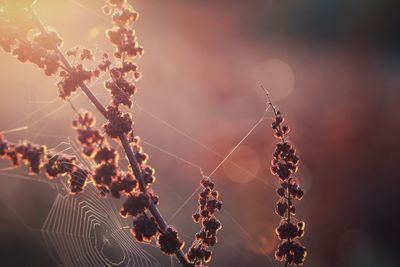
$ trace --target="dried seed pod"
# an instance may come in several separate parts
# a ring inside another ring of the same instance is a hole
[[[192,218],[196,223],[201,222],[202,228],[196,235],[196,240],[188,250],[187,257],[192,264],[196,266],[203,266],[202,263],[208,263],[211,259],[211,253],[210,248],[217,243],[217,233],[222,227],[221,222],[215,218],[215,211],[222,209],[222,203],[219,199],[219,193],[214,189],[215,185],[209,178],[205,177],[200,182],[202,190],[199,194],[198,204],[199,203],[198,210],[193,214]]]
[[[271,125],[275,136],[279,141],[276,146],[270,168],[272,174],[279,177],[280,185],[277,190],[277,193],[280,197],[275,210],[277,214],[283,218],[276,230],[277,237],[283,241],[279,245],[275,253],[276,260],[283,261],[287,264],[294,264],[298,265],[303,264],[307,253],[306,248],[302,246],[298,240],[304,233],[304,222],[300,222],[296,223],[297,219],[294,217],[296,210],[292,200],[299,200],[303,197],[304,193],[292,175],[297,172],[298,166],[299,158],[296,154],[296,150],[292,148],[287,139],[290,129],[287,125],[282,125],[284,119],[280,111],[273,106],[267,91],[268,102],[274,112],[275,116]]]

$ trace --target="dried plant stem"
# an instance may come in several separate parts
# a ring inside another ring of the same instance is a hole
[[[271,99],[269,91],[262,85],[260,85],[263,90],[265,91],[268,103],[268,104],[272,109],[274,113],[275,117],[278,117],[278,112],[276,108],[273,104]],[[291,205],[291,197],[290,190],[288,190],[288,194],[286,198],[286,202],[288,207],[290,207],[287,210],[287,221],[290,225],[291,219],[291,213],[290,209]],[[278,129],[282,132],[282,136],[280,138],[283,144],[286,144],[286,137],[285,133],[282,128],[280,124],[278,127]],[[285,267],[289,266],[288,265],[288,261],[285,261]],[[292,178],[289,178],[288,181],[289,185],[292,179]],[[288,239],[289,243],[291,239],[289,237]]]
[[[127,138],[125,134],[122,133],[118,136],[120,140],[128,159],[131,166],[134,174],[139,183],[139,187],[141,192],[146,193],[147,191],[145,182],[143,178],[142,172],[139,164],[135,156]],[[81,82],[80,87],[82,90],[103,116],[107,119],[107,113],[105,108],[97,98],[85,84]],[[151,201],[149,208],[150,213],[151,213],[157,222],[162,232],[165,232],[167,228],[167,224],[156,205]],[[48,32],[34,10],[30,6],[30,12],[36,23],[41,32],[46,33]],[[181,249],[175,252],[176,257],[182,266],[187,267],[191,266]],[[69,73],[72,69],[72,67],[62,52],[58,47],[56,51],[64,65],[65,68]]]

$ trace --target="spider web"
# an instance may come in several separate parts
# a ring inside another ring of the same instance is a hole
[[[62,181],[56,184],[43,178],[34,177],[25,175],[9,173],[7,169],[0,169],[0,174],[6,174],[10,177],[19,178],[23,180],[41,182],[49,185],[58,192],[51,208],[40,231],[49,250],[54,251],[60,263],[65,266],[164,266],[144,249],[143,245],[135,242],[129,232],[130,227],[126,220],[122,220],[118,213],[118,206],[110,199],[100,197],[98,191],[89,183],[84,192],[76,196],[67,195],[67,185]],[[251,134],[266,118],[267,110],[265,110],[260,118],[240,140],[225,157],[220,156],[221,160],[208,176],[212,177],[225,161],[229,161],[229,157]],[[162,148],[144,139],[142,143],[146,146],[150,147],[193,168],[197,169],[200,177],[204,176],[202,167],[172,152]],[[165,125],[177,133],[200,146],[205,146],[211,153],[216,154],[212,149],[186,134],[164,120],[140,107],[148,116]],[[200,188],[196,188],[182,203],[167,220],[171,222],[193,199]],[[245,236],[251,240],[251,236],[225,207],[222,212],[237,228]],[[57,146],[68,145],[61,151],[74,150],[76,156],[80,157],[78,149],[73,145],[68,136],[53,136],[51,137],[67,140],[69,142],[62,142]],[[91,169],[91,163],[81,158],[81,162]],[[30,125],[14,129],[16,131],[29,129]],[[260,177],[254,177],[259,181],[268,186]],[[49,116],[61,110],[57,107]],[[175,266],[175,259],[171,258],[171,266]],[[274,264],[270,256],[268,257],[269,263]],[[49,136],[45,134],[36,133],[36,135]],[[181,193],[173,192],[181,197]],[[188,235],[188,240],[192,239]]]
[[[162,266],[160,262],[151,255],[142,244],[135,242],[130,233],[130,227],[127,220],[120,218],[118,206],[122,203],[117,204],[113,199],[100,197],[99,193],[92,184],[88,184],[84,193],[74,196],[69,195],[66,183],[62,178],[55,181],[51,181],[44,177],[26,175],[26,170],[18,170],[14,167],[0,168],[0,175],[9,178],[16,178],[22,181],[35,182],[46,184],[57,193],[55,198],[41,228],[35,229],[28,225],[14,206],[0,196],[3,201],[29,231],[34,234],[39,233],[44,242],[51,257],[59,266],[142,266],[151,267]],[[2,131],[8,135],[26,130],[35,136],[49,137],[63,140],[56,146],[48,150],[55,153],[67,153],[76,156],[81,164],[89,170],[93,167],[91,162],[81,157],[78,149],[68,136],[53,135],[31,132],[31,128],[68,107],[68,103],[64,103],[48,112],[43,116],[22,127],[12,128],[14,126],[24,122],[37,113],[44,110],[59,99],[55,98],[11,125],[8,130]],[[78,99],[83,93],[77,93],[73,99]],[[92,87],[100,82],[100,78]],[[150,243],[148,247],[155,247]]]
[[[57,195],[40,231],[50,253],[55,253],[58,262],[65,266],[164,266],[143,248],[143,244],[136,243],[128,231],[130,227],[126,220],[122,220],[118,213],[118,205],[114,203],[112,199],[101,198],[97,190],[89,183],[84,192],[76,196],[67,195],[67,187],[64,182],[56,183],[47,180],[46,178],[10,173],[8,169],[0,169],[0,174],[19,179],[44,183],[57,190]],[[199,174],[199,179],[204,176],[202,167],[172,152],[162,148],[144,139],[142,143],[147,146],[157,150],[167,156],[182,162],[198,170]],[[265,119],[266,110],[260,118],[245,135],[219,163],[209,176],[213,175],[240,145]],[[196,188],[182,203],[167,220],[172,221],[192,200],[200,188]],[[250,238],[252,237],[225,207],[222,212],[237,228],[242,234]],[[185,134],[167,122],[162,120],[163,124],[174,130],[180,135],[194,142],[192,137],[188,138]],[[38,133],[33,133],[39,136],[50,137],[68,140],[68,136],[54,136]],[[68,142],[60,142],[69,146],[62,151],[71,150],[77,150]],[[153,114],[146,111],[141,107],[149,116],[161,120]],[[268,186],[261,178],[256,177],[257,180]],[[171,266],[175,266],[175,259],[171,258]],[[17,130],[29,129],[30,124]],[[91,169],[90,163],[80,160]],[[272,258],[268,257],[269,263],[273,264]],[[231,247],[239,252],[241,248]],[[54,114],[62,109],[56,108]],[[174,192],[176,194],[182,198],[181,194]],[[188,236],[188,241],[193,237]],[[206,146],[201,143],[197,145]],[[74,155],[79,156],[79,152]]]
[[[164,266],[143,248],[143,244],[135,242],[129,232],[130,225],[118,215],[118,206],[113,199],[100,197],[98,192],[93,185],[89,184],[83,193],[76,196],[67,195],[67,185],[61,179],[59,183],[49,182],[46,178],[10,173],[11,168],[0,169],[0,174],[28,181],[33,181],[46,184],[57,191],[57,195],[45,220],[41,229],[35,230],[40,232],[50,253],[56,254],[57,262],[64,266]],[[213,176],[216,172],[229,158],[233,153],[267,117],[268,109],[264,111],[260,117],[225,157],[220,155],[204,144],[185,133],[166,121],[136,104],[147,116],[175,131],[179,135],[200,146],[207,149],[211,153],[218,156],[222,159],[208,176]],[[144,146],[150,147],[197,170],[199,174],[199,180],[204,177],[203,168],[198,164],[192,162],[174,153],[146,140],[142,139]],[[66,147],[62,151],[72,150],[80,160],[88,169],[92,168],[91,163],[81,157],[79,151],[68,136],[52,135],[30,132],[38,136],[50,137],[65,140],[51,150],[56,150],[61,147]],[[62,107],[68,107],[65,103],[45,116],[35,121],[32,124],[5,131],[11,133],[30,129],[32,125],[40,122],[62,110]],[[246,230],[224,206],[223,212],[224,217],[232,222],[243,235],[251,239],[251,235]],[[171,222],[193,199],[200,188],[196,188],[182,203],[167,220]],[[265,186],[272,186],[259,177],[254,177]],[[240,249],[231,244],[226,243],[245,257],[249,257],[239,251]],[[269,256],[268,261],[270,265],[276,265]],[[175,265],[175,259],[171,257],[171,266]],[[192,237],[181,233],[189,241]],[[182,199],[181,193],[174,192]],[[76,100],[82,94],[74,96]],[[154,247],[154,243],[147,246]]]
[[[136,243],[128,231],[130,227],[126,220],[122,220],[118,213],[118,205],[111,199],[101,198],[93,185],[89,184],[83,193],[76,196],[67,195],[67,186],[62,180],[57,184],[45,178],[11,173],[12,168],[0,169],[0,174],[19,179],[38,182],[46,184],[57,191],[57,195],[45,220],[41,229],[35,230],[40,232],[48,249],[49,253],[56,255],[56,260],[63,266],[164,266],[143,247],[143,243]],[[225,157],[220,155],[204,144],[152,113],[137,104],[134,104],[145,114],[151,118],[174,131],[179,135],[204,148],[213,154],[219,156],[221,160],[207,177],[213,176],[216,172],[229,158],[233,153],[266,118],[268,108],[264,111],[259,119],[252,125],[250,129],[230,151]],[[199,180],[205,176],[201,166],[142,138],[144,146],[150,147],[197,170],[199,174]],[[91,163],[80,157],[79,151],[69,139],[69,136],[51,135],[40,133],[30,132],[34,135],[61,139],[65,141],[59,143],[53,150],[66,145],[65,151],[72,150],[74,153],[87,168],[91,169]],[[42,117],[25,126],[4,131],[9,134],[20,131],[28,130],[34,125],[59,112],[69,104],[64,103]],[[222,213],[237,227],[238,231],[248,238],[253,238],[224,206]],[[196,188],[182,203],[168,219],[170,223],[191,201],[200,188]],[[226,243],[229,245],[244,257],[248,257],[232,244]],[[266,186],[272,186],[259,177],[253,177]],[[175,259],[171,257],[171,266],[176,265]],[[273,260],[268,256],[269,265],[274,265]],[[42,110],[51,101],[32,113]],[[83,94],[75,94],[75,100]],[[181,193],[174,192],[182,199]],[[192,239],[190,235],[186,235],[188,240]],[[147,246],[154,247],[154,243]]]
[[[154,244],[145,245],[135,242],[129,231],[130,227],[127,221],[121,218],[118,212],[120,205],[117,201],[110,198],[101,198],[94,186],[90,184],[86,187],[84,192],[76,196],[68,196],[65,182],[61,180],[57,182],[49,181],[45,178],[13,173],[8,172],[13,168],[2,168],[0,174],[2,175],[27,181],[43,183],[56,190],[57,194],[45,220],[40,229],[33,229],[27,226],[29,230],[40,233],[49,252],[58,264],[65,266],[164,266],[148,251],[154,248]],[[177,134],[221,159],[214,169],[207,176],[211,178],[225,162],[229,162],[251,175],[264,186],[272,186],[260,177],[256,177],[248,170],[231,162],[229,158],[236,150],[268,116],[268,105],[260,117],[234,146],[227,155],[223,156],[193,137],[135,103],[134,104],[144,114],[158,123],[167,127]],[[14,123],[3,132],[8,134],[28,130],[69,106],[68,102],[61,104],[34,121],[29,121],[28,125],[17,127],[25,122],[35,114],[39,113],[58,101],[57,97],[41,106]],[[179,161],[197,170],[200,178],[205,176],[203,169],[200,165],[146,140],[141,139],[143,144],[160,152],[166,156]],[[72,150],[78,158],[80,152],[69,139],[69,136],[51,135],[38,132],[29,132],[34,135],[62,140],[53,150],[57,150],[61,146],[66,146],[63,151]],[[181,204],[167,220],[172,221],[189,204],[200,188],[196,188],[186,199],[181,193],[173,192],[183,200]],[[246,230],[224,206],[223,212],[224,218],[230,220],[240,233],[247,237],[252,238]],[[70,0],[70,2],[100,18],[105,18],[100,14],[74,0]],[[228,242],[225,243],[230,246],[237,252],[248,258],[241,250]],[[91,163],[84,159],[80,158],[81,162],[89,169],[92,169]],[[82,92],[79,92],[72,97],[73,102],[82,96]],[[269,255],[267,259],[269,265],[276,265]],[[102,76],[90,86],[93,87],[102,81]],[[171,257],[170,266],[176,266],[175,258]],[[189,241],[192,237],[180,232],[181,236],[188,236]],[[13,205],[8,205],[11,209]]]
[[[134,242],[129,232],[129,226],[125,222],[121,220],[116,207],[111,201],[99,198],[98,192],[93,186],[89,186],[85,189],[85,193],[75,197],[73,196],[58,194],[43,225],[41,231],[48,247],[54,248],[63,265],[68,266],[144,266],[148,267],[157,266],[161,266],[161,264],[147,252],[141,248],[140,244]]]
[[[84,193],[76,196],[69,196],[67,186],[62,179],[55,182],[43,177],[35,177],[21,174],[9,173],[12,168],[1,169],[0,174],[5,177],[18,178],[24,181],[39,182],[49,185],[57,194],[45,220],[40,229],[35,229],[26,224],[15,208],[3,198],[2,199],[29,231],[35,233],[39,232],[51,257],[61,266],[138,266],[155,267],[163,265],[149,253],[142,244],[135,242],[129,231],[130,227],[127,220],[123,220],[118,213],[118,205],[113,199],[100,197],[99,193],[92,184],[88,184]],[[60,151],[75,150],[74,146],[69,146]],[[69,144],[64,142],[59,145]]]

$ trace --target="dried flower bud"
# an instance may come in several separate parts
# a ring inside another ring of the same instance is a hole
[[[96,167],[93,173],[93,179],[96,185],[99,186],[105,186],[108,188],[112,187],[111,186],[112,181],[115,180],[119,173],[118,174],[118,169],[115,163],[104,163],[97,166]]]
[[[63,42],[63,41],[59,36],[57,32],[51,31],[49,31],[45,33],[42,32],[38,34],[38,35],[34,37],[33,42],[34,44],[42,47],[46,49],[47,50],[54,50],[62,46]]]
[[[169,226],[165,231],[165,232],[160,234],[157,239],[157,245],[160,247],[161,251],[168,255],[171,255],[182,248],[184,246],[184,242],[178,237],[178,233],[173,227]]]
[[[134,236],[137,241],[142,242],[150,242],[152,237],[156,236],[157,230],[157,224],[154,218],[153,217],[149,218],[146,214],[142,214],[133,219],[133,227],[131,230],[132,235]]]
[[[121,215],[125,217],[126,217],[126,215],[136,216],[141,213],[142,213],[146,210],[147,210],[150,204],[150,200],[149,195],[141,192],[136,192],[132,194],[128,197],[128,198],[123,205],[123,209],[121,211]]]
[[[84,189],[85,184],[87,179],[88,179],[89,173],[89,172],[77,166],[74,166],[74,167],[69,175],[70,175],[70,179],[68,180],[68,184],[70,189],[70,193],[72,194],[76,194],[82,192]]]
[[[84,60],[94,60],[94,57],[91,50],[87,49],[82,49],[82,51],[80,55],[80,59],[83,61]]]
[[[132,132],[132,124],[133,124],[132,120],[131,115],[127,113],[123,114],[118,108],[112,106],[108,106],[107,109],[107,117],[109,121],[105,124],[104,123],[103,128],[107,134],[108,135],[112,138],[116,138],[122,134],[128,134],[131,130]]]
[[[75,93],[81,84],[90,81],[92,77],[92,72],[85,69],[82,64],[78,64],[77,66],[72,67],[72,69],[64,74],[66,75],[62,77],[61,81],[57,84],[58,88],[58,92],[60,97],[62,100],[66,100],[70,98],[73,93]]]

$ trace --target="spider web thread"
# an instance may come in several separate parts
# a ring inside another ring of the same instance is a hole
[[[47,245],[54,249],[62,265],[71,266],[162,266],[157,260],[142,248],[142,244],[134,242],[129,232],[129,227],[120,217],[116,206],[109,200],[100,198],[94,186],[88,185],[83,194],[76,196],[70,196],[66,194],[58,193],[40,231]],[[223,159],[210,174],[212,176],[241,144],[263,121],[268,110],[266,109],[262,116],[238,144],[224,158],[209,147],[164,120],[149,112],[135,103],[137,107],[144,111],[147,115],[199,146],[211,153]],[[22,127],[11,128],[58,100],[57,97],[29,114],[15,123],[4,132],[11,133],[26,130],[58,112],[69,104],[64,103],[44,116]],[[143,143],[167,155],[198,169],[203,177],[202,167],[143,139]],[[45,183],[58,190],[51,181],[26,175],[13,174],[0,169],[0,174],[21,179]],[[113,260],[103,252],[110,244],[111,240],[122,252],[118,260]],[[183,203],[170,218],[171,221],[189,202],[197,192],[198,187]],[[249,235],[226,209],[224,211],[242,233]],[[36,136],[45,136],[53,138],[66,138],[61,136],[36,133]],[[85,10],[90,10],[75,0],[69,0]],[[267,186],[271,186],[258,177],[254,177],[259,181]],[[80,91],[72,99],[76,99],[82,95]],[[103,16],[95,12],[90,12],[96,16],[101,17]],[[99,84],[101,77],[92,85]],[[175,262],[171,257],[171,267]],[[242,170],[248,171],[239,166]]]

